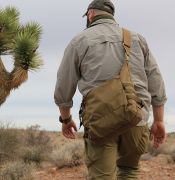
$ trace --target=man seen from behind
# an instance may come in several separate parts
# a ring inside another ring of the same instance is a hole
[[[154,120],[151,129],[151,134],[153,138],[154,146],[157,147],[164,142],[165,138],[164,113],[164,105],[166,101],[166,97],[164,83],[156,61],[151,52],[144,37],[135,32],[131,32],[132,36],[131,37],[132,41],[129,62],[129,66],[136,93],[143,103],[143,109],[144,115],[142,121],[138,123],[135,127],[131,128],[125,132],[118,136],[114,135],[101,143],[95,143],[88,138],[88,132],[85,128],[85,137],[84,135],[86,158],[86,163],[88,170],[88,176],[89,180],[134,180],[138,178],[139,167],[138,165],[140,156],[146,152],[150,135],[147,124],[150,108],[151,105],[153,109]],[[77,86],[83,97],[94,88],[99,86],[108,80],[113,78],[120,70],[124,61],[123,37],[122,30],[114,19],[115,8],[113,3],[109,0],[93,0],[90,4],[85,15],[87,19],[87,28],[71,40],[65,51],[61,64],[58,71],[54,97],[60,111],[60,122],[62,122],[62,132],[65,137],[74,139],[77,128],[75,123],[72,119],[71,110],[73,103],[72,99],[75,93]]]

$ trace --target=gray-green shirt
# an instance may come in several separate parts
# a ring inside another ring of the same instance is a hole
[[[121,29],[115,21],[110,19],[101,19],[94,22],[93,26],[85,30],[76,36],[69,44],[65,51],[64,56],[58,71],[54,97],[55,102],[58,106],[67,107],[72,107],[73,103],[72,99],[78,85],[80,93],[84,96],[93,88],[99,85],[105,81],[112,78],[117,74],[118,74],[124,61],[124,50],[122,44],[122,40],[123,38]],[[132,32],[132,38],[131,53],[129,61],[132,77],[135,87],[138,96],[143,100],[144,104],[145,118],[139,125],[144,125],[148,118],[149,114],[150,105],[156,106],[163,105],[166,101],[166,97],[164,83],[162,77],[155,59],[149,49],[145,39],[140,35],[136,33]]]

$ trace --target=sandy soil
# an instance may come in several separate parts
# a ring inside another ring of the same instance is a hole
[[[174,163],[170,160],[168,156],[164,155],[160,155],[157,157],[148,157],[144,158],[147,160],[142,160],[140,163],[140,169],[139,180],[175,180],[175,163]],[[57,169],[54,167],[45,168],[44,170],[40,171],[37,172],[36,176],[37,176],[39,180],[86,180],[87,172],[85,165],[80,166],[71,168],[67,168]]]

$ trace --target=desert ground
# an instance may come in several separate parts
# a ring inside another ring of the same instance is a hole
[[[87,180],[87,171],[86,167],[84,163],[84,145],[82,135],[82,133],[77,134],[77,138],[74,140],[69,140],[65,138],[58,132],[49,132],[40,130],[39,126],[33,126],[26,129],[15,129],[4,126],[0,126],[0,180]],[[160,148],[154,149],[150,141],[150,145],[149,152],[143,155],[140,162],[140,169],[139,180],[175,180],[175,133],[169,133],[166,141]]]
[[[141,161],[140,166],[141,171],[139,175],[139,180],[175,180],[175,164],[169,164],[167,161],[167,157],[163,155],[159,155],[158,157],[154,157],[148,160]],[[43,180],[86,180],[87,173],[85,165],[80,165],[82,166],[79,166],[71,168],[66,168],[58,169],[55,167],[51,167],[37,172],[37,178]]]

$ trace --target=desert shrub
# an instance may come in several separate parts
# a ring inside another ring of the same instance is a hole
[[[22,151],[21,157],[25,163],[36,163],[38,165],[45,160],[46,160],[45,155],[47,154],[45,149],[42,148],[44,147],[37,146],[33,146],[35,147],[25,148],[23,149],[23,153]]]
[[[27,146],[43,145],[48,148],[49,145],[50,147],[50,138],[47,133],[48,132],[43,131],[45,130],[42,131],[40,130],[40,126],[39,125],[35,125],[33,126],[32,126],[28,128],[27,128],[26,132],[26,136],[25,141]]]
[[[175,162],[175,150],[171,155],[171,157],[174,164]]]
[[[71,167],[81,165],[84,161],[84,144],[82,140],[75,140],[77,141],[70,142],[66,144],[63,146],[57,147],[52,153],[50,158],[52,163],[58,167],[56,168]]]
[[[24,162],[29,163],[33,162],[39,165],[39,164],[45,160],[47,160],[47,158],[52,149],[50,138],[48,135],[48,133],[44,131],[40,131],[38,125],[34,126],[32,126],[27,129],[25,133],[24,144],[25,146],[21,148],[21,158],[22,158]]]
[[[10,162],[8,163],[1,169],[0,174],[0,180],[33,180],[34,178],[33,173],[34,175],[34,166],[32,165],[26,164],[22,162]]]
[[[161,157],[161,155],[163,155],[162,157],[164,157],[166,159],[167,163],[175,163],[175,142],[174,138],[175,134],[174,136],[175,133],[169,133],[167,137],[166,142],[164,143],[158,148],[157,149],[153,147],[152,141],[151,143],[150,141],[148,155]]]
[[[171,140],[168,140],[158,148],[157,149],[153,147],[152,143],[150,143],[149,148],[149,153],[154,156],[156,156],[160,154],[164,154],[169,155],[173,154],[175,151],[175,145],[174,140],[170,139]]]
[[[7,124],[7,126],[0,124],[0,162],[1,162],[7,159],[11,159],[16,156],[17,151],[19,144],[20,146],[19,137],[18,139],[19,134],[17,130],[15,129],[9,128]]]
[[[69,139],[64,137],[63,135],[58,133],[56,137],[55,136],[54,149],[55,149],[59,147],[61,147],[69,143],[71,141]]]

